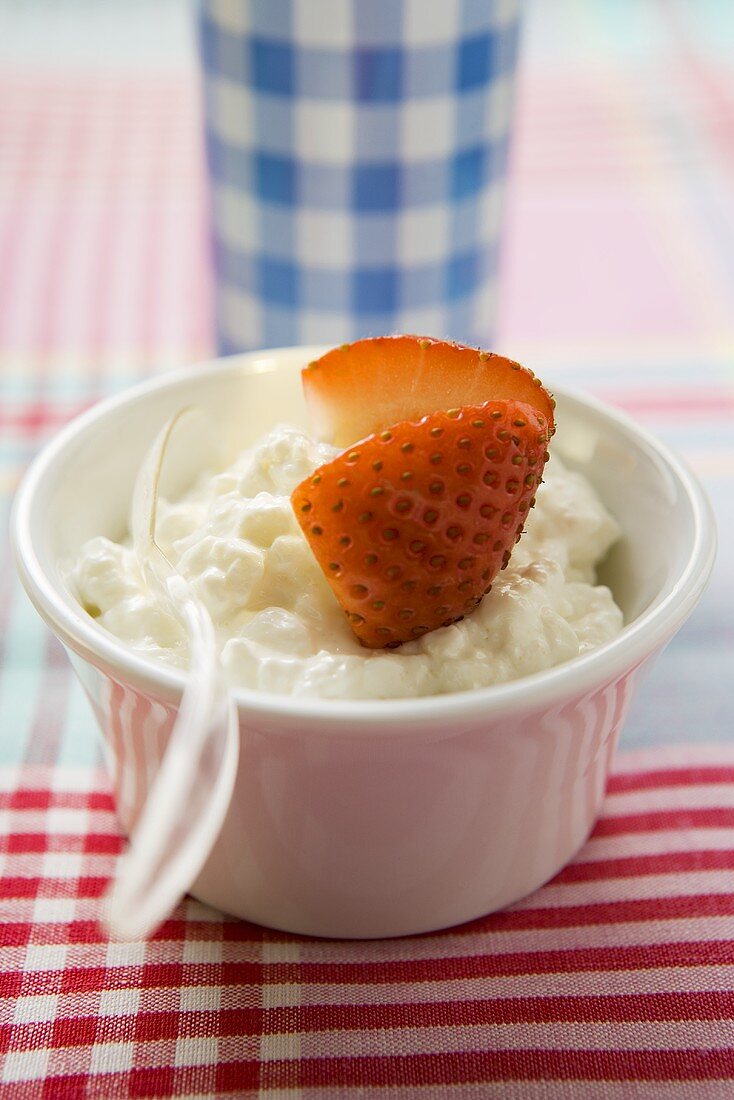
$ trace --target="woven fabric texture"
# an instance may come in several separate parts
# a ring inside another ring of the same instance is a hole
[[[3,828],[0,957],[3,967],[0,1036],[4,1049],[3,1097],[265,1095],[299,1097],[381,1095],[399,1097],[595,1098],[637,1095],[633,1082],[647,1083],[647,1096],[726,1097],[734,1086],[734,749],[667,749],[619,758],[602,817],[579,856],[547,886],[503,912],[436,935],[372,942],[329,942],[284,935],[225,917],[193,900],[185,901],[149,943],[108,943],[97,922],[100,900],[122,846],[107,785],[92,771],[9,769],[0,774]]]

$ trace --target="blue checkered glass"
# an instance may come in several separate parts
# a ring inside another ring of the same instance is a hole
[[[519,0],[203,0],[200,29],[217,288],[218,337],[222,353],[257,347],[319,342],[338,343],[376,334],[407,330],[482,344],[491,342],[495,311],[498,250],[518,35]]]

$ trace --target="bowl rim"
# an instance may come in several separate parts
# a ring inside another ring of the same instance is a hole
[[[555,667],[508,682],[459,692],[399,699],[345,699],[275,694],[238,686],[231,690],[241,717],[278,720],[295,718],[303,729],[322,730],[331,724],[353,732],[389,720],[391,735],[397,727],[436,727],[449,718],[497,717],[520,706],[525,712],[552,705],[593,685],[610,682],[634,669],[648,656],[665,645],[696,605],[710,576],[716,553],[716,529],[711,505],[700,482],[676,454],[626,414],[570,387],[552,386],[560,397],[588,408],[649,449],[674,476],[679,489],[686,495],[693,516],[689,556],[683,569],[654,602],[612,640]],[[16,492],[10,519],[11,540],[17,569],[26,592],[43,619],[66,646],[107,673],[175,702],[183,691],[186,672],[132,651],[83,612],[73,613],[42,566],[34,544],[32,520],[36,495],[59,457],[75,439],[126,404],[138,402],[154,392],[173,388],[214,372],[220,374],[270,358],[301,355],[307,362],[325,350],[322,346],[292,346],[256,350],[175,369],[140,382],[97,403],[73,419],[44,445],[27,469]]]

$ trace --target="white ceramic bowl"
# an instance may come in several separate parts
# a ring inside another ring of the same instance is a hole
[[[715,529],[709,506],[696,480],[671,453],[621,414],[584,397],[557,391],[559,429],[553,445],[568,464],[587,474],[625,532],[603,569],[628,623],[620,636],[586,656],[512,683],[454,695],[395,701],[322,701],[237,690],[241,741],[236,788],[223,828],[190,893],[215,907],[274,928],[329,937],[387,937],[438,929],[480,916],[521,898],[555,874],[584,842],[598,814],[617,737],[641,675],[694,608],[708,579],[715,552]],[[37,456],[17,495],[12,526],[18,569],[32,602],[66,647],[103,731],[121,824],[128,831],[138,815],[174,719],[183,684],[182,673],[137,656],[85,614],[65,585],[60,567],[90,535],[102,533],[118,538],[125,533],[133,479],[144,453],[164,421],[185,404],[201,405],[218,421],[225,460],[282,420],[308,426],[298,370],[322,349],[302,348],[255,353],[172,372],[105,402],[73,421]],[[173,491],[184,488],[200,460],[193,446],[183,446],[174,461]]]

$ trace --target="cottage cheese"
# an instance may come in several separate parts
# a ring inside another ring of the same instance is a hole
[[[217,632],[223,666],[230,684],[269,692],[349,699],[414,697],[467,690],[512,680],[560,664],[611,639],[622,628],[622,615],[608,588],[595,584],[595,567],[618,536],[618,528],[585,478],[567,470],[556,456],[549,463],[524,535],[482,605],[461,622],[436,630],[393,651],[370,651],[359,646],[290,509],[289,494],[302,479],[338,452],[295,429],[281,426],[222,473],[203,475],[187,495],[176,502],[160,501],[156,539],[208,608]],[[84,545],[68,577],[80,600],[101,625],[136,650],[178,666],[186,666],[187,647],[180,623],[161,608],[145,583],[131,546],[97,536]]]

